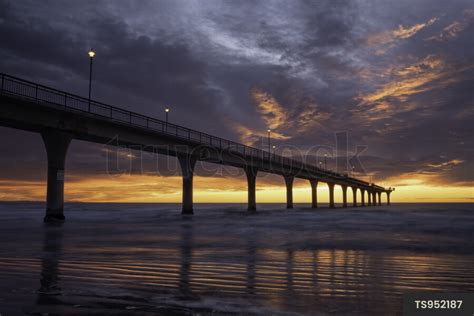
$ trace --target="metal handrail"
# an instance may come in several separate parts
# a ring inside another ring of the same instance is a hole
[[[367,182],[344,175],[293,159],[252,147],[175,124],[110,105],[39,84],[3,73],[1,73],[1,92],[19,96],[37,101],[61,106],[71,109],[103,117],[138,127],[152,130],[160,133],[194,142],[218,149],[231,151],[246,156],[256,157],[265,160],[277,162],[281,164],[305,169],[309,171],[315,172],[369,186]],[[210,142],[203,142],[206,138]]]

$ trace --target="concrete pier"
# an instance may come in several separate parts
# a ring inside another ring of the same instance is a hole
[[[343,207],[347,207],[347,186],[343,185],[342,187],[341,185],[343,197]]]
[[[333,183],[328,183],[329,193],[329,206],[330,208],[334,208],[335,207],[334,198],[334,188],[335,184]]]
[[[253,168],[249,167],[244,169],[247,177],[248,187],[248,212],[256,212],[256,177],[258,172],[258,168]]]
[[[180,165],[183,179],[182,200],[182,214],[193,214],[193,177],[194,169],[196,162],[196,158],[193,156],[185,154],[179,154],[178,158]]]
[[[353,207],[357,207],[357,189],[358,191],[357,187],[352,187],[353,197]]]
[[[182,214],[193,214],[193,177],[195,166],[197,160],[246,170],[248,185],[248,211],[256,211],[256,172],[262,172],[279,175],[285,178],[288,209],[293,207],[293,184],[295,178],[310,180],[312,199],[311,208],[317,208],[317,182],[329,183],[329,207],[335,208],[334,185],[340,185],[343,190],[343,198],[342,205],[347,208],[347,188],[351,186],[354,196],[352,205],[357,206],[357,190],[367,190],[369,199],[369,205],[375,205],[378,194],[380,206],[382,193],[387,193],[387,204],[390,204],[390,194],[395,188],[386,188],[349,175],[326,169],[314,164],[262,150],[186,127],[168,123],[156,118],[129,111],[66,92],[51,88],[5,74],[1,74],[2,87],[0,91],[0,125],[41,134],[45,145],[48,157],[48,177],[45,221],[64,221],[64,169],[67,150],[72,139],[121,148],[139,149],[144,152],[171,156],[178,159],[183,177]],[[88,110],[77,112],[79,104],[88,104]],[[52,90],[55,94],[54,98],[44,97],[50,95]]]
[[[286,185],[287,205],[287,209],[292,209],[293,207],[293,185],[294,177],[292,176],[286,176],[284,177]]]
[[[373,205],[370,203],[372,203],[371,201],[372,197],[371,196],[371,192],[369,191],[367,191],[367,195],[368,199],[367,205],[369,206]]]
[[[309,180],[311,187],[311,193],[312,201],[311,208],[317,208],[317,189],[318,181],[316,180]]]
[[[72,135],[58,131],[48,130],[41,133],[42,138],[46,148],[48,164],[47,189],[46,214],[44,218],[44,222],[60,222],[65,220],[64,211],[64,191],[65,163],[67,150],[72,139]]]
[[[382,194],[383,193],[379,192],[377,193],[378,197],[378,205],[381,206],[382,204],[381,198]]]
[[[361,206],[365,206],[365,190],[361,189]]]

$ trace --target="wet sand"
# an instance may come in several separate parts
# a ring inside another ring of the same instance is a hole
[[[195,206],[195,216],[180,216],[180,206],[171,204],[67,204],[65,213],[67,220],[63,225],[46,225],[42,224],[43,208],[42,203],[0,203],[0,315],[72,314],[77,315],[250,315],[401,315],[403,293],[410,291],[474,292],[474,204],[409,204],[364,208],[333,209],[323,208],[312,210],[306,205],[296,205],[295,210],[285,210],[282,205],[260,205],[258,214],[247,215],[244,205],[209,204]]]

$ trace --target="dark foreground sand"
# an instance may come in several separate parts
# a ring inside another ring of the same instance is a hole
[[[197,205],[194,217],[181,217],[178,205],[124,204],[67,204],[66,221],[63,225],[42,225],[43,205],[39,203],[0,203],[0,315],[250,315],[390,315],[401,314],[403,292],[411,291],[474,292],[474,204],[413,204],[363,208],[310,210],[306,205],[287,212],[281,205],[260,205],[259,214],[247,215],[243,205]]]

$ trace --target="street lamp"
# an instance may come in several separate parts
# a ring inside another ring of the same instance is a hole
[[[353,176],[354,175],[355,167],[356,166],[352,166],[352,171],[351,175]]]
[[[88,93],[89,99],[89,112],[90,110],[91,92],[92,74],[93,59],[95,56],[95,51],[91,48],[88,54],[90,58],[90,66],[89,83],[89,95]]]
[[[271,151],[270,140],[271,130],[269,129],[267,129],[268,135],[268,150],[270,154]]]
[[[167,125],[168,123],[168,114],[170,111],[171,110],[167,107],[168,108],[165,108],[166,122]]]
[[[276,146],[274,144],[272,147],[273,151],[273,155],[275,155]]]
[[[319,165],[320,169],[322,169],[322,162],[320,160]]]
[[[324,167],[327,171],[327,154],[324,154],[324,163],[325,167]]]
[[[168,117],[170,110],[170,108],[166,107],[165,110],[165,117],[166,127],[166,131],[168,131]]]

